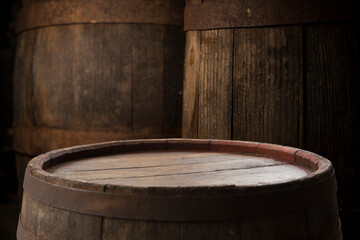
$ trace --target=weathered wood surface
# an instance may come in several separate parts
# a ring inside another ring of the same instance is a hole
[[[25,31],[19,34],[15,64],[14,85],[14,146],[16,151],[33,156],[50,150],[73,145],[120,139],[143,138],[174,137],[181,135],[182,88],[185,34],[180,26],[145,24],[126,24],[108,23],[106,24],[75,24],[43,27]]]
[[[340,197],[340,203],[345,208],[355,208],[360,209],[360,188],[358,184],[360,181],[359,172],[360,160],[357,153],[358,145],[360,141],[360,129],[358,125],[360,121],[360,96],[358,93],[360,86],[359,80],[360,76],[360,53],[359,49],[360,37],[359,24],[338,24],[319,24],[306,27],[306,49],[307,59],[305,67],[306,74],[305,83],[306,86],[304,100],[305,107],[305,148],[323,155],[332,160],[337,172],[339,184],[339,192],[345,197]]]
[[[334,171],[328,161],[315,154],[293,148],[260,143],[177,139],[163,140],[123,141],[86,146],[61,150],[40,156],[31,163],[27,170],[34,177],[62,186],[84,192],[107,194],[119,201],[125,197],[129,197],[133,200],[144,197],[151,201],[170,199],[178,200],[183,198],[196,199],[200,197],[206,199],[218,198],[224,195],[234,197],[236,192],[242,194],[242,199],[254,190],[258,194],[269,191],[271,196],[276,196],[277,201],[288,201],[287,193],[282,191],[285,183],[291,189],[296,188],[296,191],[304,191],[301,186],[326,181]],[[147,220],[133,218],[109,217],[109,215],[84,214],[68,208],[44,204],[37,194],[25,187],[21,218],[21,223],[27,233],[37,239],[122,239],[264,239],[329,239],[335,236],[339,228],[335,191],[330,192],[325,201],[315,201],[311,204],[300,208],[295,204],[296,211],[282,211],[283,205],[268,204],[268,207],[278,209],[279,213],[265,214],[261,211],[254,215],[254,211],[262,206],[249,202],[245,204],[250,210],[249,215],[221,220],[205,220],[189,221],[165,220],[159,221],[152,219],[153,215]],[[307,195],[301,192],[301,204],[314,198],[314,194]],[[233,212],[235,207],[214,204],[222,211],[229,207]],[[134,208],[147,211],[147,202]],[[208,147],[200,152],[197,144]],[[181,211],[189,211],[185,202]],[[102,152],[103,148],[112,146],[108,151]],[[86,151],[91,151],[93,155],[87,155]],[[168,150],[172,148],[178,148],[183,150]],[[254,154],[254,148],[259,155],[247,155]],[[263,199],[259,198],[257,203],[262,203]],[[154,215],[161,214],[159,210]],[[105,200],[102,204],[109,204]]]
[[[24,192],[21,214],[21,220],[24,227],[33,238],[37,240],[58,239],[95,240],[101,239],[102,231],[102,219],[101,217],[82,214],[62,210],[39,202],[34,200],[25,193]]]
[[[232,62],[233,30],[218,30],[201,32],[200,59],[199,99],[198,138],[231,139],[231,107],[232,85],[231,76]]]
[[[201,37],[198,31],[187,31],[187,43],[191,45],[187,47],[185,66],[183,122],[183,137],[196,136],[202,138],[219,138],[269,142],[294,146],[303,146],[303,105],[302,48],[302,26],[285,27],[215,30],[200,31]],[[199,62],[200,68],[192,64]],[[200,46],[200,51],[193,50]]]
[[[226,80],[217,78],[215,84],[212,79],[201,76],[196,80],[213,91],[213,96],[224,93],[222,82],[227,81],[232,84],[232,93],[230,101],[231,121],[230,134],[225,138],[275,143],[299,147],[315,152],[328,158],[333,162],[338,177],[339,187],[339,202],[341,207],[358,211],[360,199],[359,176],[359,158],[356,153],[358,148],[357,144],[360,140],[360,129],[358,125],[360,121],[359,91],[360,61],[359,56],[360,34],[358,21],[314,23],[282,26],[269,26],[265,27],[193,31],[187,31],[187,38],[195,39],[194,35],[219,34],[224,31],[233,31],[218,48],[227,47],[227,52],[233,56],[233,65],[228,69],[226,64],[219,59],[208,65],[204,69],[192,68],[189,61],[185,61],[185,83],[197,84],[190,79],[204,71],[209,75],[223,66],[221,77],[228,76]],[[206,128],[208,135],[199,137],[215,136],[223,138],[216,133],[229,131],[229,124],[217,119],[217,113],[224,117],[229,115],[227,105],[217,98],[208,98],[208,102],[194,101],[194,107],[188,108],[184,104],[183,115],[199,116],[202,111],[212,112],[212,117],[203,121],[197,120],[197,124],[190,123],[188,118],[183,118],[183,137],[195,136],[186,133],[198,133],[201,128]],[[206,54],[201,47],[199,51],[193,51],[191,60],[201,66]],[[199,99],[206,98],[206,91],[193,87],[191,95]],[[197,46],[206,46],[205,39],[200,38],[196,41]],[[184,88],[184,103],[188,100],[189,88]],[[190,52],[186,52],[185,58],[188,59]],[[233,45],[228,45],[228,41],[233,41]]]
[[[250,186],[271,184],[290,181],[306,176],[309,173],[301,167],[262,157],[248,156],[243,156],[235,154],[205,153],[177,152],[156,152],[152,153],[143,153],[125,154],[96,158],[84,159],[79,161],[62,163],[47,170],[55,176],[70,180],[88,181],[93,183],[145,187],[182,187],[205,186],[205,187],[230,185],[239,186]]]
[[[302,104],[302,41],[301,36],[302,30],[301,26],[287,26],[283,27],[243,29],[234,29],[234,38],[233,101],[233,139],[245,139],[251,141],[262,141],[301,147],[302,137],[300,133],[303,107]]]

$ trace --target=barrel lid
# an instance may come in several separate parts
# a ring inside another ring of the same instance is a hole
[[[176,221],[209,219],[213,220],[235,218],[249,214],[254,215],[254,209],[246,205],[257,206],[257,214],[271,214],[277,211],[289,211],[321,201],[335,194],[336,188],[332,165],[328,160],[318,155],[299,149],[271,144],[238,141],[189,139],[161,139],[159,140],[127,140],[80,146],[53,151],[39,156],[31,161],[28,166],[24,183],[25,193],[38,200],[53,206],[89,214],[102,215],[112,217]]]

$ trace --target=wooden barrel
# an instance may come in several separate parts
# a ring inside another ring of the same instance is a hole
[[[331,163],[326,159],[310,152],[290,147],[252,142],[215,140],[171,139],[159,140],[132,140],[111,142],[75,147],[53,151],[34,158],[28,165],[24,183],[24,195],[17,236],[19,240],[26,239],[74,239],[170,239],[307,239],[342,239],[340,224],[337,211],[335,174]]]
[[[360,210],[360,173],[360,162],[357,144],[360,140],[360,81],[360,44],[359,9],[357,1],[326,0],[270,0],[244,1],[188,0],[185,12],[184,25],[186,32],[186,42],[183,109],[183,125],[182,136],[194,138],[216,138],[266,142],[297,147],[321,154],[332,161],[338,175],[340,198],[340,205],[345,209]],[[355,224],[353,229],[359,229]]]
[[[17,47],[14,80],[14,148],[16,152],[28,156],[34,156],[51,150],[74,145],[122,139],[172,137],[180,136],[181,130],[182,88],[185,35],[182,28],[183,22],[183,1],[161,0],[156,1],[138,0],[65,0],[59,1],[41,0],[23,0],[23,7],[17,22]],[[24,156],[19,156],[17,162],[21,162]]]

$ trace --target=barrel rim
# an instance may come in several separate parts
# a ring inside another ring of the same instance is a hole
[[[71,181],[58,177],[52,176],[46,169],[63,162],[71,161],[82,158],[93,156],[100,156],[112,154],[125,153],[140,151],[177,150],[184,151],[207,151],[233,153],[237,153],[267,157],[301,166],[311,170],[309,174],[298,179],[282,183],[271,184],[263,186],[231,186],[227,185],[211,186],[215,193],[218,188],[222,190],[227,189],[232,192],[236,189],[242,192],[253,192],[276,189],[282,189],[309,184],[325,179],[332,175],[334,170],[330,161],[324,157],[308,151],[296,148],[273,144],[245,141],[209,139],[172,138],[168,139],[149,139],[127,140],[114,141],[75,146],[51,151],[33,158],[28,164],[26,172],[42,180],[67,187],[73,187],[81,189],[84,184],[82,181]],[[148,187],[134,187],[123,185],[112,185],[108,190],[121,193],[131,191],[131,193],[143,193],[150,192],[151,195],[155,189],[163,189],[167,192],[173,190],[179,191],[180,188],[183,194],[188,190],[193,194],[195,190],[208,192],[208,188],[204,187],[154,187],[154,189]],[[104,185],[94,183],[86,182],[87,189],[98,191],[103,191]]]
[[[334,171],[330,161],[318,155],[295,148],[263,143],[236,141],[196,139],[154,139],[150,140],[136,140],[118,141],[78,146],[53,151],[39,156],[30,161],[26,170],[24,184],[24,194],[35,200],[54,207],[84,214],[127,219],[166,221],[203,221],[238,219],[251,216],[270,215],[294,211],[316,205],[336,196],[336,183]],[[156,187],[150,188],[122,186],[118,185],[114,187],[92,183],[83,185],[81,181],[71,181],[57,177],[53,177],[46,169],[61,162],[74,160],[89,156],[111,154],[122,152],[133,152],[147,149],[155,150],[182,150],[227,152],[255,154],[280,159],[292,163],[304,164],[310,158],[314,164],[308,166],[314,168],[314,172],[303,178],[283,183],[260,186],[221,186],[199,187]],[[247,205],[251,203],[251,208]]]

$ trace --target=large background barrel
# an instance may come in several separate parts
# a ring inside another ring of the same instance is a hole
[[[360,236],[357,226],[360,222],[359,210],[360,196],[359,175],[360,163],[357,144],[360,140],[360,81],[360,53],[359,49],[360,33],[358,9],[356,1],[283,1],[279,0],[239,1],[190,0],[185,11],[185,28],[187,32],[185,60],[183,127],[182,137],[235,139],[268,142],[300,147],[323,155],[332,161],[337,172],[339,184],[339,201],[342,212],[345,235],[348,227],[352,225],[353,236]]]
[[[24,183],[24,194],[22,208],[18,226],[18,240],[28,239],[41,240],[46,239],[59,240],[66,239],[79,240],[144,239],[181,240],[196,239],[200,240],[237,239],[249,240],[258,239],[275,240],[284,239],[312,240],[327,239],[342,240],[336,200],[336,182],[333,167],[328,160],[318,155],[299,149],[270,144],[234,141],[179,139],[159,140],[130,140],[88,145],[58,150],[41,155],[29,162]]]
[[[184,45],[183,20],[183,1],[162,0],[158,1],[133,0],[123,1],[114,0],[38,1],[23,1],[24,7],[19,17],[17,27],[18,37],[14,81],[14,148],[18,154],[17,160],[20,177],[29,157],[54,149],[80,144],[119,139],[166,137],[180,136],[181,126],[181,99]]]

